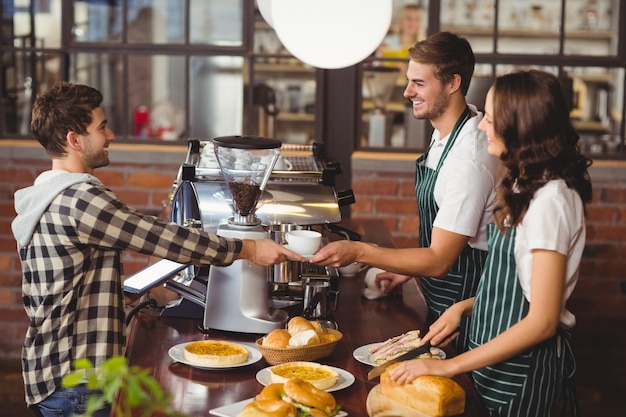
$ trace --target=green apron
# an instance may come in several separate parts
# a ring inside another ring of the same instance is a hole
[[[561,328],[555,336],[504,362],[474,371],[472,375],[476,388],[492,416],[545,417],[549,416],[561,394],[565,394],[575,416],[579,413],[573,383],[573,375],[575,371],[575,361],[569,341],[569,333]],[[488,256],[483,274],[481,278],[472,312],[469,349],[472,349],[489,341],[525,317],[530,305],[524,296],[518,277],[514,255],[515,229],[511,227],[506,235],[500,232],[494,224],[488,224]]]
[[[457,302],[474,296],[486,256],[486,251],[475,249],[466,244],[464,249],[455,263],[445,277],[422,277],[421,282],[423,293],[433,320],[437,318],[449,307]],[[425,162],[428,151],[416,161],[416,172],[415,189],[420,220],[419,229],[419,241],[420,247],[430,247],[433,224],[439,208],[435,200],[434,193],[435,184],[442,165],[454,144],[459,133],[466,121],[470,119],[471,113],[468,106],[463,113],[455,125],[446,144],[439,162],[435,170],[426,167]],[[463,318],[460,328],[461,334],[453,343],[454,348],[459,354],[467,349],[467,337],[469,325],[469,318]]]

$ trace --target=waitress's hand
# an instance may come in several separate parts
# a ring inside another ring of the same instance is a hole
[[[470,298],[456,303],[451,306],[436,320],[431,325],[428,332],[423,336],[422,340],[424,343],[430,341],[432,346],[445,347],[460,334],[459,330],[462,317],[470,315],[473,306],[474,298]]]
[[[401,362],[401,364],[391,370],[391,379],[399,384],[405,384],[411,382],[416,378],[423,375],[430,375],[441,376],[450,378],[456,375],[454,368],[451,364],[451,360],[429,359],[425,358],[423,359],[415,359]]]
[[[376,275],[375,279],[375,283],[377,287],[382,289],[384,293],[389,293],[402,284],[407,281],[411,278],[410,276],[398,274],[386,271],[380,273]]]

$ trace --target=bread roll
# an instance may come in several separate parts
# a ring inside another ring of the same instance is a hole
[[[315,331],[315,329],[311,322],[303,317],[300,316],[296,316],[289,320],[287,327],[288,331],[292,336],[303,331],[307,330],[311,330]]]
[[[262,389],[262,391],[254,398],[257,400],[270,400],[268,399],[278,400],[282,399],[283,383],[270,383]]]
[[[288,344],[289,347],[293,347],[310,346],[320,344],[320,338],[317,332],[312,329],[304,330],[291,335]]]
[[[266,346],[276,348],[284,348],[288,346],[291,335],[287,330],[283,329],[277,329],[273,330],[263,338],[262,346]]]
[[[241,412],[236,417],[297,417],[297,410],[294,405],[284,401],[275,399],[273,400],[255,400],[247,404]]]
[[[284,400],[296,403],[308,412],[312,416],[331,416],[336,414],[337,408],[336,400],[333,395],[317,388],[308,382],[298,378],[291,378],[284,383]]]
[[[465,404],[465,392],[461,386],[451,379],[438,376],[421,376],[406,384],[400,385],[391,379],[391,370],[400,364],[393,364],[380,376],[380,385],[382,394],[398,402],[434,417],[440,417],[456,415],[464,412]]]

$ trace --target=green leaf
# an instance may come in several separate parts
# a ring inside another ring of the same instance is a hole
[[[90,359],[84,358],[80,358],[82,359],[77,359],[74,363],[74,368],[77,369],[92,369],[94,368],[93,364]]]
[[[62,382],[62,386],[66,388],[74,387],[80,384],[84,381],[84,375],[77,373],[70,373],[63,377]]]

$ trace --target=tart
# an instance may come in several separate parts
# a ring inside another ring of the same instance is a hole
[[[242,364],[248,359],[248,350],[244,347],[238,344],[225,341],[207,340],[188,343],[184,348],[184,359],[195,365],[209,367],[221,367]]]
[[[338,379],[338,373],[328,366],[312,362],[303,362],[290,362],[274,366],[269,368],[270,374],[270,379],[272,383],[283,383],[292,378],[298,378],[308,382],[320,390],[325,390],[335,385]]]

